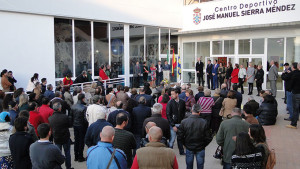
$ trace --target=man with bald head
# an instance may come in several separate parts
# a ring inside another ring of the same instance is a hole
[[[90,147],[87,152],[87,167],[88,169],[103,168],[113,168],[126,169],[127,167],[126,155],[125,154],[122,150],[113,148],[112,141],[113,143],[115,133],[115,129],[111,126],[107,126],[103,128],[101,134],[100,132],[101,141],[98,142],[96,146]]]
[[[152,127],[151,127],[148,133],[149,138],[148,136],[150,142],[144,147],[137,150],[135,158],[132,166],[131,169],[146,168],[169,168],[178,169],[178,165],[177,161],[176,156],[172,149],[167,148],[164,144],[160,142],[163,135],[163,134],[162,130],[158,127],[154,126]]]

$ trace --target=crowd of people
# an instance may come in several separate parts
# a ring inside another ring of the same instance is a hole
[[[258,168],[266,168],[269,158],[270,151],[266,142],[266,137],[262,125],[275,125],[278,112],[278,105],[272,90],[259,90],[260,102],[255,101],[254,96],[248,96],[248,102],[242,106],[243,95],[238,90],[242,82],[238,77],[250,79],[259,83],[257,77],[263,75],[263,71],[260,75],[261,66],[255,71],[250,62],[248,70],[237,65],[229,74],[230,63],[227,70],[221,65],[216,67],[217,61],[214,66],[209,61],[207,66],[225,73],[219,90],[214,71],[211,79],[215,82],[207,88],[203,88],[203,82],[198,87],[198,93],[194,94],[190,84],[170,84],[160,83],[156,89],[151,90],[151,84],[145,81],[143,88],[131,88],[119,84],[116,89],[109,87],[104,90],[102,79],[109,78],[105,72],[106,67],[101,67],[99,81],[92,83],[91,87],[84,91],[81,87],[75,86],[72,93],[73,84],[70,75],[66,76],[62,84],[55,88],[43,77],[40,82],[37,73],[30,79],[26,91],[22,88],[10,87],[17,82],[10,71],[3,70],[1,74],[1,84],[3,89],[0,93],[0,145],[1,167],[12,168],[60,168],[64,162],[67,169],[72,168],[71,155],[71,145],[74,144],[74,160],[78,162],[86,161],[87,168],[178,168],[178,163],[173,148],[176,138],[180,155],[185,155],[187,168],[193,168],[194,155],[197,162],[197,168],[204,168],[205,148],[212,140],[215,134],[217,143],[221,147],[223,154],[222,158],[223,168],[242,168],[246,166]],[[287,105],[290,115],[291,124],[288,128],[296,128],[299,115],[300,92],[299,87],[299,72],[300,64],[293,63],[291,69],[286,69],[282,75],[287,95]],[[77,79],[88,78],[85,71]],[[70,127],[74,132],[74,141],[71,140]],[[88,147],[86,158],[84,154],[84,146]],[[227,74],[231,75],[226,82]],[[251,89],[248,94],[252,94]],[[213,94],[210,87],[214,90]]]

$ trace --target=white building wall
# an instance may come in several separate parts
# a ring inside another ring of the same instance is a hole
[[[183,4],[182,0],[50,0],[46,1],[40,0],[0,0],[0,11],[10,11],[46,15],[67,18],[72,18],[89,20],[123,22],[122,23],[136,24],[165,27],[178,28],[182,28],[182,10]]]
[[[49,83],[54,84],[55,82],[55,74],[54,33],[54,21],[53,17],[47,16],[43,16],[24,14],[13,13],[5,12],[0,12],[0,24],[1,22],[0,31],[0,56],[1,60],[0,65],[0,69],[12,70],[17,81],[16,87],[23,87],[25,90],[29,80],[33,75],[35,73],[39,73],[39,79],[46,77]]]

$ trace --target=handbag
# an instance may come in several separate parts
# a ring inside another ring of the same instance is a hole
[[[221,146],[218,146],[216,150],[214,155],[212,156],[217,159],[222,159],[223,157],[223,150]]]

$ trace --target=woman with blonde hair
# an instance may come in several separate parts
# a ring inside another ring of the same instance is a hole
[[[234,107],[235,108],[237,105],[237,100],[235,96],[235,91],[231,90],[230,90],[227,95],[227,99],[226,97],[222,103],[222,107],[220,111],[219,115],[223,117],[223,119],[227,119],[231,118],[231,113]]]
[[[41,82],[36,82],[35,87],[33,90],[33,93],[37,94],[35,96],[35,100],[38,100],[40,96],[42,91],[41,88],[42,87],[40,83]]]
[[[18,108],[19,106],[19,112],[21,112],[23,110],[28,110],[29,105],[28,104],[29,99],[28,98],[27,94],[21,94],[19,97],[19,103]]]

